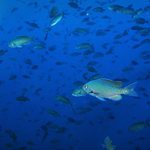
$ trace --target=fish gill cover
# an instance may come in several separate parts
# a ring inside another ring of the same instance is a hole
[[[1,0],[0,5],[0,88],[0,150],[100,150],[105,148],[107,150],[113,149],[126,150],[150,150],[150,145],[149,141],[150,137],[150,78],[150,0],[145,0],[141,1],[133,0],[129,1],[117,0],[46,0],[42,1],[22,0]]]

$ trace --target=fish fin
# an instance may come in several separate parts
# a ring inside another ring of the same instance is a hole
[[[121,95],[117,95],[113,97],[108,98],[116,101],[118,101],[122,99],[122,96]]]
[[[123,89],[124,93],[122,94],[133,96],[138,97],[137,91],[136,93],[134,90],[134,89],[138,82],[135,82],[133,83],[128,86],[127,86]]]
[[[34,36],[30,38],[30,40],[36,42],[34,40]]]
[[[106,100],[104,98],[96,96],[97,99],[98,97],[98,99],[106,102]]]
[[[150,128],[150,120],[147,120],[146,123]]]
[[[100,78],[102,79],[97,79],[103,81],[108,82],[115,85],[117,87],[121,87],[123,83],[122,81],[114,81],[104,78]]]
[[[20,45],[18,46],[16,47],[18,48],[22,48],[22,46]]]
[[[112,144],[113,150],[117,150],[117,146],[113,145]]]
[[[102,148],[102,150],[106,147],[105,146],[104,144],[101,144]]]

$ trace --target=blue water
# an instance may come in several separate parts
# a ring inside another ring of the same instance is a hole
[[[108,136],[112,139],[112,144],[117,146],[119,150],[150,150],[150,129],[147,124],[146,128],[135,132],[129,132],[128,129],[133,123],[150,120],[150,102],[149,98],[150,94],[150,68],[149,57],[146,59],[141,58],[142,52],[150,50],[150,43],[143,44],[134,49],[133,46],[139,43],[145,39],[150,39],[150,35],[144,36],[136,34],[136,30],[130,29],[136,25],[145,28],[150,28],[149,24],[136,24],[130,14],[122,14],[109,10],[108,7],[117,4],[126,7],[133,4],[132,8],[136,10],[150,5],[150,0],[137,1],[136,0],[126,1],[121,0],[111,1],[102,1],[80,0],[77,4],[80,8],[76,9],[68,5],[69,0],[44,1],[18,0],[1,0],[0,5],[0,24],[1,28],[0,33],[1,46],[0,50],[8,50],[5,54],[0,56],[1,63],[0,64],[0,124],[1,128],[0,135],[0,150],[17,150],[20,148],[30,150],[99,150],[103,149],[104,139]],[[107,78],[112,80],[119,79],[127,79],[122,86],[126,86],[134,82],[139,82],[135,88],[139,96],[139,98],[123,95],[123,99],[117,102],[107,99],[107,102],[103,102],[92,96],[74,97],[71,92],[79,86],[74,85],[75,82],[80,81],[84,83],[89,82],[83,78],[83,73],[88,73],[86,78],[90,78],[92,75],[101,74],[103,78]],[[34,36],[34,40],[28,45],[23,46],[23,48],[12,48],[8,47],[8,43],[17,36],[24,36],[22,35]],[[49,13],[53,6],[57,6],[60,14],[64,11],[65,14],[60,22],[54,26],[50,27],[50,22]],[[88,55],[82,54],[88,49],[76,49],[76,46],[82,43],[88,43],[92,44],[95,51]],[[81,16],[80,13],[85,11],[88,6],[93,6],[88,12],[89,14],[89,22],[94,22],[94,25],[88,25],[81,21],[88,16]],[[74,105],[69,105],[60,102],[54,98],[59,95],[64,96],[70,100]],[[90,61],[97,61],[96,65],[92,66],[98,73],[90,72],[85,68]],[[84,28],[90,31],[86,34],[82,34],[74,35],[73,32],[77,28]],[[143,18],[150,21],[150,10],[148,10],[136,18]],[[41,50],[32,48],[35,44],[41,44],[39,41],[45,42],[45,49]],[[17,101],[15,97],[24,96],[30,100],[21,102]],[[49,109],[56,111],[61,116],[57,117],[47,113]],[[10,129],[17,138],[14,142],[10,135],[5,132]],[[118,39],[113,39],[118,34],[122,35],[126,29],[129,34]],[[24,22],[27,21],[38,24],[39,28],[34,28]],[[94,12],[93,9],[99,6],[106,10],[103,12]],[[96,36],[96,32],[101,29],[105,31],[105,35]],[[101,52],[105,56],[93,58],[95,52]],[[79,109],[90,108],[89,112],[81,114]],[[113,53],[106,55],[106,52],[115,45]],[[41,31],[47,27],[51,28],[50,32]],[[55,46],[56,50],[48,51],[50,46]],[[16,79],[10,80],[11,75],[17,75]],[[112,44],[116,40],[122,42],[122,44]],[[108,42],[107,50],[101,46]],[[72,53],[82,53],[78,56],[71,56]],[[27,59],[31,60],[32,64],[24,63]],[[125,67],[131,68],[133,70],[123,71]],[[111,19],[103,19],[102,16],[109,16]],[[47,132],[48,134],[42,144],[43,137]],[[38,69],[31,69],[34,65],[38,65]],[[68,118],[73,118],[75,122],[68,121]],[[131,61],[136,61],[139,65],[134,65]],[[115,26],[107,31],[109,25]],[[61,127],[65,127],[65,131],[61,132]],[[41,128],[41,126],[47,127],[46,131]],[[56,62],[64,62],[57,66]],[[41,88],[39,92],[35,94],[36,90]],[[29,78],[21,77],[26,74]],[[47,33],[48,37],[45,41],[44,39]],[[55,129],[51,125],[58,125]],[[106,2],[105,4],[101,6],[102,2]],[[12,13],[13,8],[17,9]],[[53,144],[52,140],[57,140]],[[133,40],[135,37],[137,41]]]

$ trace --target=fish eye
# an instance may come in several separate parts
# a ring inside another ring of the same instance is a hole
[[[87,89],[87,86],[85,84],[84,88]]]

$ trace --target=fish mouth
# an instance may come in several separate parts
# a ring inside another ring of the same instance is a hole
[[[95,94],[94,91],[91,90],[89,93],[90,94]]]

